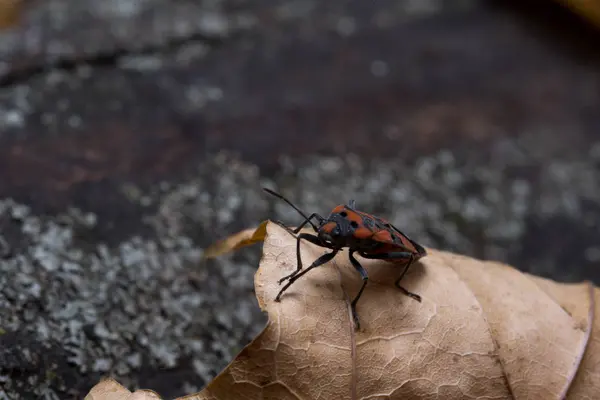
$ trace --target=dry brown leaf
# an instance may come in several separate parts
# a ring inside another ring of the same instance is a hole
[[[105,379],[95,386],[92,389],[84,399],[85,400],[155,400],[160,399],[160,396],[155,392],[148,390],[139,390],[132,393],[113,379]]]
[[[429,255],[413,266],[403,281],[403,286],[423,296],[422,304],[407,298],[393,284],[399,270],[393,264],[371,260],[360,260],[370,274],[370,281],[358,305],[362,330],[354,332],[347,299],[355,294],[361,282],[348,260],[346,252],[341,253],[331,262],[310,272],[291,286],[277,304],[274,299],[280,287],[276,281],[296,268],[294,238],[280,226],[269,222],[260,266],[255,276],[255,288],[260,307],[268,313],[269,321],[265,330],[237,356],[235,360],[201,392],[181,398],[186,400],[231,399],[478,399],[561,399],[567,392],[569,399],[593,399],[600,393],[600,329],[594,303],[600,300],[600,291],[589,284],[562,284],[526,274],[508,266],[429,249]],[[302,258],[309,262],[328,250],[303,242]],[[229,241],[230,248],[239,248],[239,243]],[[253,234],[238,235],[244,241]],[[110,397],[93,397],[100,400]]]

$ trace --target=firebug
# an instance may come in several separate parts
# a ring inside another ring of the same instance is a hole
[[[375,259],[404,264],[404,268],[395,284],[404,294],[420,302],[421,298],[418,294],[412,293],[398,284],[414,262],[427,255],[426,250],[421,246],[386,220],[357,210],[355,200],[350,200],[347,205],[337,205],[326,218],[314,212],[308,216],[290,201],[281,195],[267,188],[262,189],[268,193],[284,201],[298,212],[305,220],[293,230],[280,222],[276,222],[294,235],[297,240],[296,252],[297,256],[297,269],[292,273],[280,279],[279,284],[288,281],[275,298],[278,303],[282,294],[297,280],[309,271],[326,263],[333,259],[340,250],[347,247],[349,251],[349,258],[351,263],[361,276],[363,283],[358,293],[352,301],[351,306],[356,329],[360,329],[360,323],[356,309],[356,305],[368,281],[368,276],[366,271],[355,257],[355,253],[366,259]],[[332,250],[316,259],[308,268],[303,269],[300,251],[300,243],[302,239],[322,247]],[[308,223],[317,234],[299,233]]]

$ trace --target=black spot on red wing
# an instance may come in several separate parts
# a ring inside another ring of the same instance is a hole
[[[398,239],[394,231],[392,230],[388,230],[390,231],[390,235],[392,243],[396,244],[398,241]]]
[[[382,230],[390,231],[393,243],[386,244],[385,248],[379,248],[377,252],[402,251],[406,251],[411,252],[420,258],[421,257],[427,254],[425,249],[419,244],[413,241],[407,236],[387,220],[363,212],[355,211],[363,218],[363,225],[374,232]]]
[[[366,213],[361,212],[357,212],[357,214],[359,214],[362,219],[362,225],[374,232],[381,230],[382,228],[381,224],[379,222],[379,218],[376,217]]]
[[[372,219],[374,224],[380,229],[387,229],[391,228],[391,226],[387,221],[380,218],[379,217],[371,216],[371,220]]]
[[[363,215],[363,225],[368,228],[371,229],[374,227],[375,227],[375,222],[370,218],[365,218]]]

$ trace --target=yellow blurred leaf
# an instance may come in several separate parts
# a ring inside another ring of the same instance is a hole
[[[600,28],[600,0],[557,0],[562,4],[581,16],[593,23],[596,27]]]
[[[205,250],[203,258],[206,259],[215,258],[219,256],[256,243],[264,241],[266,234],[267,221],[263,221],[258,227],[244,230],[217,242],[210,246]]]
[[[9,27],[17,23],[20,16],[22,5],[22,0],[0,0],[0,29]]]

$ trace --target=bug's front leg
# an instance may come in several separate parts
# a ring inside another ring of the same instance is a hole
[[[297,227],[294,229],[292,229],[279,220],[274,220],[273,222],[277,224],[283,228],[289,233],[295,237],[302,228],[308,224],[312,226],[315,231],[319,231],[316,225],[312,222],[312,219],[316,218],[320,221],[324,220],[322,219],[324,218],[319,215],[320,214],[314,213],[307,218]]]
[[[278,220],[273,220],[271,221],[278,225],[284,229],[291,235],[295,237],[296,237],[296,235],[293,230],[282,222]]]
[[[297,260],[297,269],[290,274],[280,279],[278,282],[280,284],[298,274],[302,268],[302,264],[300,248],[300,240],[303,239],[322,247],[331,248],[322,242],[317,236],[310,234],[302,233],[296,236],[297,242],[296,250]]]
[[[399,284],[400,281],[404,276],[413,262],[415,261],[415,255],[410,252],[390,252],[388,253],[373,254],[361,253],[360,255],[365,258],[371,259],[390,260],[399,260],[406,259],[407,261],[403,271],[400,276],[395,282],[395,286],[399,288],[404,294],[420,302],[423,300],[420,295],[411,292],[406,289]]]
[[[275,301],[280,302],[280,297],[284,292],[288,288],[298,279],[305,274],[314,268],[318,267],[328,262],[335,257],[339,250],[335,249],[331,253],[327,253],[323,255],[316,260],[306,269],[300,272],[296,271],[296,273],[291,276],[288,282],[280,291],[276,297]]]

